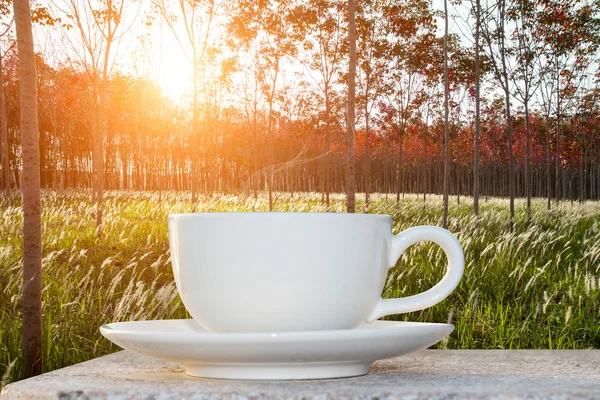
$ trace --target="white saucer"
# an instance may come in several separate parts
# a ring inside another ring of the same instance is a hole
[[[191,320],[159,320],[115,323],[103,325],[100,329],[103,336],[123,348],[140,354],[183,364],[186,374],[197,377],[234,379],[313,379],[357,376],[366,374],[374,361],[399,356],[429,347],[453,332],[454,326],[450,324],[378,321],[354,329],[340,330],[269,333],[210,333]]]

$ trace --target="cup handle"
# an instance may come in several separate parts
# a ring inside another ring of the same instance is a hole
[[[422,293],[407,297],[392,299],[380,299],[373,312],[368,318],[366,322],[372,322],[381,317],[393,314],[404,313],[421,310],[432,306],[442,301],[458,286],[464,271],[464,254],[458,239],[451,233],[443,228],[431,226],[418,226],[406,230],[394,236],[388,249],[389,268],[394,267],[397,261],[404,251],[412,245],[422,241],[431,241],[439,245],[447,255],[448,265],[446,273],[440,282],[430,289]]]

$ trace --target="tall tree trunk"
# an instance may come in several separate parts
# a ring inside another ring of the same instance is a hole
[[[325,164],[325,192],[326,208],[328,212],[330,208],[331,176],[331,167],[330,144],[330,134],[329,130],[330,116],[330,109],[329,88],[326,83],[325,90],[325,96],[326,110],[325,135],[326,147]]]
[[[258,187],[259,183],[258,180],[259,176],[258,161],[258,115],[257,117],[258,109],[258,101],[257,99],[258,93],[256,88],[254,93],[253,110],[253,157],[252,155],[253,163],[253,171],[252,176],[251,183],[253,187],[254,199],[257,200],[258,198]]]
[[[547,115],[545,124],[547,137],[546,148],[546,180],[547,202],[547,209],[550,210],[551,208],[551,139],[549,125],[549,115]]]
[[[348,87],[347,119],[348,133],[347,166],[347,213],[355,213],[355,192],[356,188],[355,177],[355,95],[356,63],[356,44],[357,36],[355,18],[355,9],[354,0],[348,0],[349,39],[349,53],[350,57],[349,62]]]
[[[198,58],[196,53],[196,49],[194,46],[193,53],[193,98],[192,123],[191,156],[192,163],[191,164],[191,198],[192,212],[195,212],[197,190],[199,182],[199,162],[200,140],[199,126],[198,103]]]
[[[423,158],[424,162],[423,179],[423,202],[426,203],[426,196],[429,191],[429,167],[427,147],[427,138],[428,120],[428,116],[423,127]]]
[[[449,93],[448,60],[448,11],[447,0],[444,0],[445,25],[444,44],[444,172],[443,191],[444,189],[443,198],[443,227],[447,229],[448,217],[449,187],[450,162],[449,155]]]
[[[39,144],[37,107],[37,89],[36,70],[29,0],[14,0],[13,4],[16,27],[20,80],[20,121],[22,140],[23,170],[24,249],[23,285],[22,290],[22,374],[24,378],[41,374],[42,368],[42,322],[41,318],[42,292],[42,279],[41,258],[42,252],[41,229],[41,210]]]
[[[524,102],[526,125],[526,154],[525,177],[525,187],[527,199],[527,220],[530,221],[531,219],[531,205],[532,191],[531,178],[530,159],[531,137],[531,126],[529,116],[529,98],[528,100],[529,92],[529,83],[526,78],[525,87],[525,97]]]
[[[579,155],[579,172],[578,197],[580,205],[584,202],[584,167],[585,159],[584,154],[585,150],[584,146],[583,139],[581,124],[581,117],[579,117],[577,125],[579,144],[580,148]]]
[[[365,212],[369,214],[370,180],[370,127],[369,120],[370,118],[368,106],[368,97],[370,86],[370,77],[367,72],[366,80],[365,101],[365,137],[366,141],[365,146],[365,157],[364,164],[365,173],[364,171],[365,179]]]
[[[268,195],[269,211],[273,211],[273,193],[272,195],[274,180],[274,160],[273,139],[272,124],[273,104],[277,81],[278,74],[279,70],[279,61],[278,59],[273,82],[273,84],[269,98],[268,131],[268,143],[269,161],[270,167],[269,167],[268,190]]]
[[[96,152],[94,155],[94,185],[96,189],[95,205],[96,211],[96,226],[97,236],[101,237],[102,233],[104,184],[104,151],[105,133],[107,125],[106,116],[106,111],[107,97],[106,93],[107,77],[106,63],[105,68],[99,87],[99,101],[97,109],[98,128],[96,134]],[[109,60],[105,58],[105,63]]]
[[[2,161],[3,179],[5,187],[6,198],[9,199],[11,191],[11,184],[9,166],[9,154],[8,139],[7,124],[6,105],[4,93],[4,72],[2,55],[0,52],[0,147],[2,150]]]
[[[476,0],[476,18],[475,41],[475,87],[476,91],[475,98],[475,124],[474,147],[474,163],[473,186],[474,208],[475,217],[479,215],[479,162],[480,140],[480,57],[480,35],[481,13],[481,7],[480,0]]]
[[[101,170],[103,170],[103,156],[101,146],[101,138],[100,140],[101,130],[99,120],[100,119],[99,112],[100,106],[101,108],[99,97],[99,79],[98,72],[97,70],[93,72],[93,96],[94,112],[92,124],[92,169],[91,173],[92,189],[92,198],[96,215],[96,220],[98,220],[98,216],[101,208],[101,202],[100,198],[102,189],[101,186]]]
[[[597,156],[598,154],[596,165],[596,172],[597,176],[596,183],[596,200],[600,200],[600,151],[596,151]]]
[[[508,154],[509,158],[508,175],[509,208],[510,210],[510,224],[512,229],[514,221],[514,209],[515,187],[514,160],[513,154],[512,131],[512,121],[510,97],[510,93],[506,51],[504,31],[505,18],[505,0],[502,0],[500,7],[502,8],[501,27],[501,48],[502,78],[504,81],[504,85],[506,109],[506,124],[508,140]]]
[[[365,167],[364,165],[365,171],[365,212],[369,214],[370,192],[371,167],[370,164],[370,129],[368,117],[366,117],[365,130],[366,141],[365,148]]]
[[[560,147],[561,143],[560,138],[560,127],[561,123],[560,116],[561,118],[560,109],[560,102],[561,98],[560,93],[560,76],[558,62],[558,55],[556,58],[556,65],[557,71],[556,75],[557,91],[556,126],[556,141],[555,164],[555,198],[557,203],[561,200],[560,175],[561,177],[560,158],[561,151]]]

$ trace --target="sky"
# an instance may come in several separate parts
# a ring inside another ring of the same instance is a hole
[[[118,70],[126,73],[151,79],[158,82],[168,96],[177,101],[189,90],[189,83],[191,79],[191,67],[169,29],[159,16],[154,17],[151,25],[147,24],[149,20],[148,15],[151,11],[151,5],[150,1],[131,2],[125,13],[126,19],[123,23],[122,36],[111,51],[111,65],[113,72]],[[49,63],[57,65],[67,59],[82,61],[82,51],[75,51],[73,47],[82,48],[76,28],[66,29],[58,26],[52,27],[34,25],[34,38],[37,50],[44,53]],[[54,0],[50,6],[52,15],[66,21],[64,14],[67,9],[67,0]]]
[[[122,25],[127,28],[117,46],[111,52],[113,69],[154,80],[163,88],[164,92],[176,102],[183,101],[185,95],[190,92],[191,66],[169,28],[159,15],[152,12],[152,3],[148,0],[129,3],[125,20]],[[79,53],[74,51],[72,47],[82,47],[77,42],[78,32],[74,29],[67,30],[57,27],[47,27],[35,26],[34,32],[37,48],[49,57],[49,62],[58,64],[68,58],[75,60],[82,59]],[[469,11],[466,7],[454,7],[450,6],[450,32],[459,33],[466,28],[460,16]],[[62,17],[63,21],[67,20],[64,15],[69,0],[53,0],[50,4],[51,14]],[[433,0],[433,9],[443,10],[443,0]],[[439,18],[437,22],[439,34],[443,34],[443,19]]]

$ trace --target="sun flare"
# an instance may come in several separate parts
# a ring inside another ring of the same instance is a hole
[[[183,102],[186,95],[191,91],[192,85],[192,69],[190,64],[175,43],[157,54],[159,66],[158,83],[166,95],[176,102]]]

